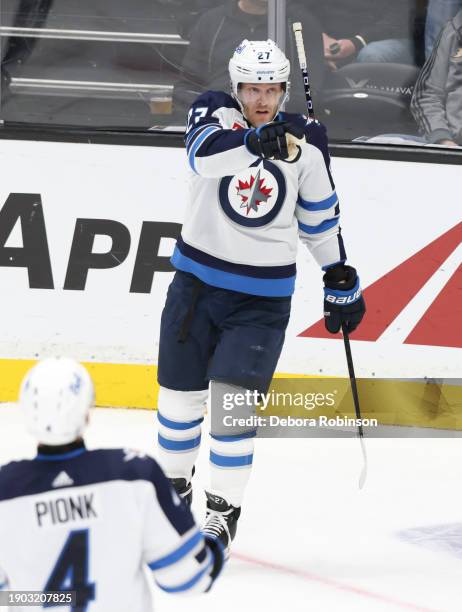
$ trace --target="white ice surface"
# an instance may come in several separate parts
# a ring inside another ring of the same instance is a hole
[[[462,608],[462,444],[460,439],[371,439],[367,441],[369,473],[365,489],[357,489],[362,459],[358,440],[257,440],[252,478],[248,488],[231,559],[211,594],[186,599],[155,592],[155,609],[161,612],[229,612],[261,610],[267,612],[374,612],[408,610],[427,612],[460,612]],[[97,409],[93,414],[86,438],[88,447],[130,446],[155,454],[155,413],[148,411]],[[34,455],[34,442],[24,432],[16,406],[0,404],[0,463]],[[398,537],[398,532],[409,529],[434,527],[450,535],[437,541],[411,545]],[[207,447],[202,448],[196,476],[194,510],[198,520],[202,520],[205,501],[201,488],[207,483]]]

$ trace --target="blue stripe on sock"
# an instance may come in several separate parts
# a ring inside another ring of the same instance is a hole
[[[187,422],[179,422],[173,421],[163,416],[158,410],[158,419],[159,423],[166,427],[170,429],[177,430],[186,430],[191,429],[199,425],[203,422],[204,418],[201,418],[193,421]]]
[[[253,453],[248,455],[234,456],[228,456],[220,455],[210,450],[210,461],[214,464],[221,467],[233,467],[250,466],[253,461]]]
[[[158,439],[159,445],[163,448],[167,450],[176,451],[191,450],[198,447],[200,445],[201,437],[200,435],[194,438],[187,440],[171,440],[164,437],[160,434],[158,434]]]

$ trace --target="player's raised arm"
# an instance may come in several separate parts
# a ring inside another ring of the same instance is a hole
[[[150,481],[154,487],[147,491],[145,521],[145,535],[144,554],[145,560],[154,575],[157,585],[163,590],[172,594],[184,594],[199,593],[208,591],[221,570],[223,563],[223,552],[219,541],[205,539],[195,522],[190,510],[181,500],[154,460],[149,460]]]
[[[207,92],[199,97],[193,104],[188,114],[188,129],[185,136],[185,141],[189,165],[196,174],[208,178],[220,177],[226,174],[234,174],[247,168],[256,160],[256,156],[249,151],[245,144],[246,134],[250,131],[242,125],[233,129],[233,119],[238,111],[237,103],[229,96],[221,92]]]

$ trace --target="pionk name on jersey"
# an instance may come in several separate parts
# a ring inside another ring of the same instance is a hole
[[[83,519],[97,518],[97,514],[94,508],[94,493],[89,494],[85,494],[64,496],[44,501],[37,501],[35,504],[35,509],[38,526],[60,524]]]

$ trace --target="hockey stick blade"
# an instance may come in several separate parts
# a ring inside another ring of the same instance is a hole
[[[363,488],[367,478],[368,465],[368,461],[365,443],[363,437],[360,437],[360,440],[363,457],[363,467],[360,475],[359,482],[359,488],[361,489]]]

